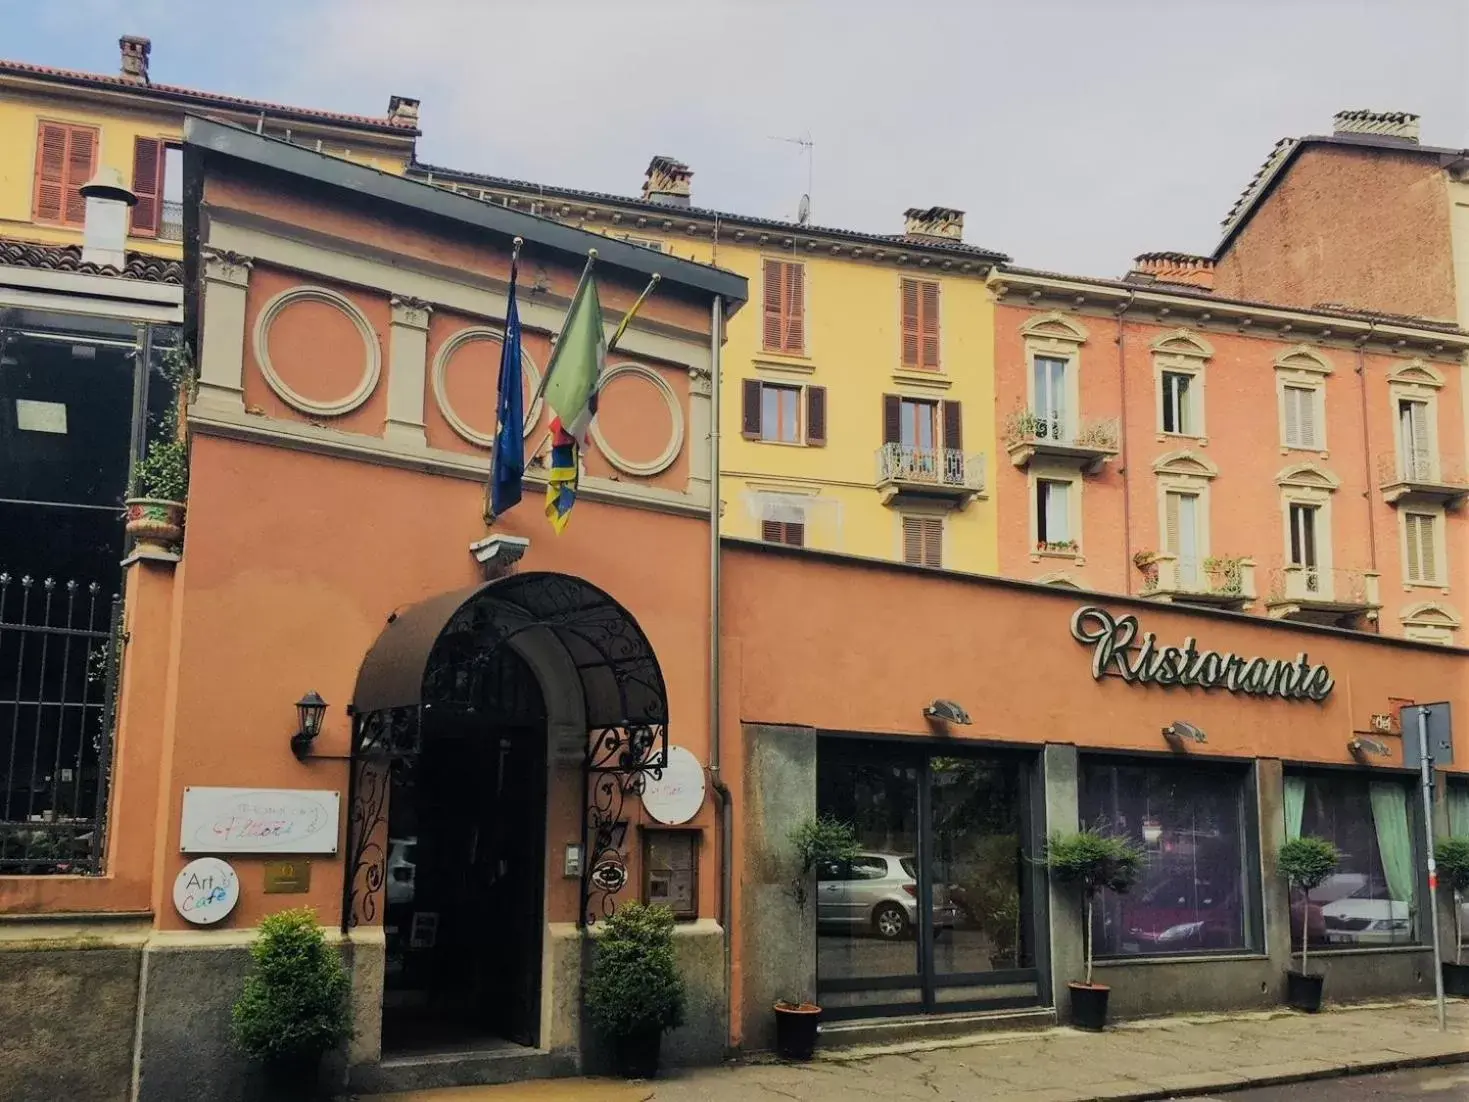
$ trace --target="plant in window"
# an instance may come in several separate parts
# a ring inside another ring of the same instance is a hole
[[[1079,549],[1078,541],[1071,539],[1062,540],[1043,540],[1037,541],[1037,551],[1057,553],[1077,553]]]
[[[156,432],[133,470],[128,490],[127,513],[127,531],[141,546],[167,550],[181,542],[188,485],[188,443],[180,422],[181,405],[192,395],[194,380],[192,356],[187,345],[181,342],[163,351],[160,370],[170,387],[169,399],[157,423]]]
[[[1204,561],[1204,569],[1210,580],[1213,592],[1229,595],[1240,595],[1243,591],[1243,556],[1209,556]]]
[[[1123,895],[1133,886],[1140,873],[1145,852],[1128,838],[1111,835],[1094,828],[1087,828],[1073,834],[1052,836],[1047,845],[1044,864],[1059,883],[1080,887],[1083,899],[1083,940],[1085,963],[1085,982],[1068,984],[1071,993],[1073,1022],[1081,1028],[1100,1029],[1105,1025],[1109,987],[1093,983],[1094,948],[1093,917],[1095,901],[1104,889]]]
[[[1118,445],[1118,428],[1115,421],[1107,420],[1084,425],[1078,431],[1075,442],[1080,447],[1094,448],[1100,450],[1115,450]]]
[[[1336,870],[1341,856],[1337,848],[1330,840],[1312,836],[1305,836],[1287,841],[1280,849],[1277,861],[1279,870],[1291,889],[1300,891],[1302,896],[1301,970],[1288,972],[1288,1002],[1295,1008],[1314,1013],[1320,1006],[1323,977],[1306,972],[1308,964],[1309,918],[1311,906],[1309,893],[1328,879]]]
[[[1440,882],[1452,892],[1454,904],[1456,953],[1454,962],[1443,962],[1444,988],[1450,994],[1460,996],[1469,995],[1469,968],[1462,961],[1462,946],[1464,938],[1463,913],[1469,886],[1469,838],[1451,837],[1439,842],[1435,849],[1435,859]]]
[[[1005,438],[1007,445],[1015,445],[1045,436],[1046,422],[1029,409],[1018,408],[1007,417],[1005,428]]]
[[[595,942],[595,958],[586,982],[585,997],[587,1013],[595,1029],[611,1044],[619,1070],[626,1078],[648,1078],[657,1073],[662,1034],[683,1024],[686,1000],[684,982],[677,968],[673,947],[674,917],[668,907],[631,902],[621,905],[605,923]]]

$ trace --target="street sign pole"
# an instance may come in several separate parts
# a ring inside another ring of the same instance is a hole
[[[1417,708],[1421,786],[1423,802],[1434,962],[1434,975],[1440,1031],[1446,1031],[1446,1009],[1442,965],[1442,949],[1440,939],[1440,923],[1437,904],[1437,876],[1434,850],[1433,805],[1432,795],[1433,779],[1433,762],[1429,747],[1428,728],[1429,708]]]

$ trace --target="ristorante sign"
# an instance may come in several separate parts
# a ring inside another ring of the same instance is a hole
[[[1101,607],[1087,606],[1078,609],[1071,620],[1071,633],[1078,642],[1093,648],[1092,672],[1095,679],[1114,674],[1131,683],[1197,687],[1208,690],[1219,689],[1254,696],[1323,702],[1335,687],[1328,666],[1310,664],[1304,651],[1293,660],[1269,659],[1199,649],[1194,637],[1186,637],[1182,646],[1159,646],[1154,633],[1140,634],[1139,619],[1131,615],[1116,617]]]

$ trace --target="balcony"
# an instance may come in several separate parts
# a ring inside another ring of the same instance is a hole
[[[1387,453],[1377,456],[1378,483],[1386,502],[1392,506],[1405,501],[1441,504],[1449,508],[1458,507],[1469,495],[1469,478],[1461,467],[1442,464],[1433,454],[1416,450],[1405,454]]]
[[[158,240],[175,241],[183,241],[183,202],[164,199],[161,203],[161,214],[157,236]]]
[[[1362,570],[1314,568],[1291,564],[1272,570],[1269,595],[1266,601],[1267,613],[1273,618],[1330,626],[1353,628],[1362,627],[1362,621],[1376,621],[1381,605],[1378,572]]]
[[[985,458],[983,454],[966,455],[958,449],[923,448],[887,443],[877,451],[877,487],[883,504],[913,500],[946,501],[961,509],[985,491]]]
[[[1073,423],[1063,418],[1045,417],[1028,410],[1017,410],[1007,420],[1005,431],[1006,449],[1014,466],[1024,469],[1037,457],[1061,461],[1077,466],[1085,473],[1095,474],[1105,462],[1119,453],[1119,423],[1116,418],[1083,420]]]
[[[1256,565],[1253,559],[1233,556],[1211,556],[1202,560],[1182,558],[1170,552],[1139,552],[1133,562],[1144,575],[1142,596],[1162,602],[1219,608],[1241,611],[1256,600]]]

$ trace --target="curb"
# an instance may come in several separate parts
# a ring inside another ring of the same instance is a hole
[[[1089,1102],[1156,1102],[1246,1091],[1272,1087],[1387,1073],[1397,1071],[1469,1063],[1469,1049],[1432,1056],[1406,1057],[1338,1066],[1310,1072],[1292,1073],[1223,1081],[1215,1085],[1194,1085],[1178,1089],[1155,1089],[1119,1095],[1098,1096]]]

